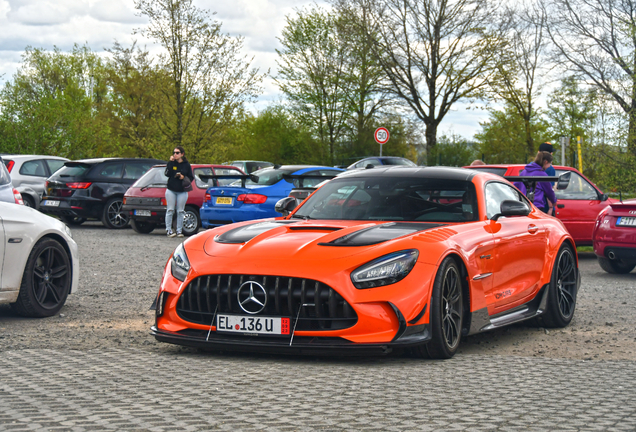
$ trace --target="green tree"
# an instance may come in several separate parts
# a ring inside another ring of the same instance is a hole
[[[468,165],[474,160],[480,157],[477,152],[477,148],[466,139],[456,134],[451,133],[450,135],[443,135],[439,137],[436,145],[427,156],[427,165],[434,165],[460,167]]]
[[[70,53],[64,53],[56,47],[52,52],[27,46],[23,58],[23,63],[11,81],[7,82],[0,93],[2,134],[0,138],[0,151],[6,152],[59,155],[71,158],[110,155],[116,152],[107,121],[103,113],[107,90],[103,64],[99,57],[86,46],[81,47],[76,45]]]
[[[490,115],[488,120],[479,124],[483,130],[474,136],[477,143],[476,149],[478,156],[483,154],[485,162],[490,164],[503,163],[526,163],[534,157],[535,151],[530,152],[526,144],[526,127],[524,122],[519,116],[515,107],[508,104],[504,106],[504,110],[490,110]],[[548,137],[548,123],[540,117],[535,117],[530,125],[532,135],[540,141],[545,141]]]
[[[161,133],[175,146],[180,145],[186,146],[189,158],[195,161],[210,153],[209,147],[230,123],[246,101],[251,100],[260,92],[260,84],[263,78],[251,65],[251,60],[239,56],[244,40],[240,37],[234,38],[221,33],[221,22],[211,21],[209,12],[195,7],[192,0],[135,0],[135,7],[151,21],[148,26],[138,32],[159,43],[166,52],[159,57],[160,64],[169,78],[169,86],[162,88],[161,112],[159,125]]]

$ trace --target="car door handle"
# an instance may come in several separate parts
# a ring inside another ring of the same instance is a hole
[[[536,233],[538,231],[538,227],[535,225],[532,224],[528,226],[528,232],[532,234]]]
[[[557,207],[559,208],[563,208],[566,206],[563,204],[557,204]]]

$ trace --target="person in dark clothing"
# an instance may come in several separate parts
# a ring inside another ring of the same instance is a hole
[[[550,208],[556,204],[556,196],[549,182],[537,182],[533,202],[535,206],[547,214],[549,214]],[[523,171],[521,171],[520,176],[547,176],[546,168],[552,165],[552,155],[548,152],[544,152],[540,151],[533,162],[527,165]],[[514,182],[515,185],[522,193],[527,194],[526,186],[521,182]]]
[[[539,145],[539,152],[549,152],[552,156],[554,152],[554,148],[553,145],[549,142],[545,142]],[[552,164],[545,170],[546,175],[551,176],[556,176],[556,171]],[[550,182],[551,186],[554,186],[554,182]]]
[[[165,195],[167,206],[165,221],[167,233],[167,237],[183,237],[182,231],[185,212],[185,207],[188,197],[188,192],[184,190],[183,183],[183,179],[187,177],[192,183],[194,180],[194,175],[190,164],[185,157],[185,151],[182,146],[177,146],[174,150],[166,167],[165,174],[168,178],[167,187]],[[175,210],[176,209],[177,214],[176,233],[172,231],[172,223]]]

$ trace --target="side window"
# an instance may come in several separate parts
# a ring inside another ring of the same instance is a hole
[[[314,187],[335,175],[339,174],[339,171],[329,170],[316,170],[305,173],[305,175],[318,176],[324,176],[325,178],[316,177],[314,178],[306,178],[302,180],[303,187]],[[294,187],[300,187],[300,180],[293,180]]]
[[[146,172],[152,167],[151,163],[132,162],[128,162],[125,166],[123,179],[133,179],[135,180],[140,178]]]
[[[115,164],[109,164],[101,166],[98,172],[100,177],[115,179],[119,179],[122,177],[123,167],[123,163],[119,163]]]
[[[49,168],[51,175],[64,166],[65,161],[63,160],[47,159],[46,162]]]
[[[570,200],[594,200],[598,199],[598,194],[595,188],[584,178],[575,172],[559,170],[556,173],[557,176],[567,172],[571,172],[570,181],[567,188],[563,190],[557,190],[555,191],[557,199]]]
[[[355,165],[356,168],[364,168],[368,165],[378,166],[381,165],[379,161],[375,159],[368,159],[364,160]]]
[[[214,168],[214,174],[219,175],[243,175],[241,172],[235,169],[227,168]],[[220,186],[225,186],[229,185],[237,179],[220,179],[216,179],[216,183]],[[214,186],[214,180],[209,180],[209,187]],[[208,169],[211,171],[211,169],[207,168]]]
[[[491,182],[486,185],[485,192],[487,217],[490,219],[496,214],[500,212],[501,203],[506,200],[513,200],[525,202],[521,197],[519,192],[515,189],[505,184],[496,182]]]
[[[34,160],[28,161],[23,163],[20,169],[19,173],[23,175],[31,176],[44,177],[48,177],[45,165],[43,160]]]

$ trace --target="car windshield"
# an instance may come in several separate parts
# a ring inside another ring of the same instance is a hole
[[[384,158],[383,160],[383,164],[386,165],[394,165],[413,166],[417,166],[415,163],[409,160],[408,159],[395,157],[396,158]]]
[[[424,178],[386,177],[364,178],[356,177],[337,178],[325,184],[312,195],[294,215],[294,217],[313,219],[410,221],[463,222],[477,220],[478,214],[475,189],[473,182]]]
[[[162,166],[158,167],[153,167],[148,171],[134,183],[132,187],[167,187],[167,183],[168,179],[165,175],[165,167]]]
[[[257,185],[266,186],[273,185],[282,180],[285,174],[291,174],[298,170],[292,169],[283,169],[265,168],[260,170],[259,170],[252,173],[252,178],[246,180],[246,185]],[[240,181],[232,183],[236,185],[240,186]]]

